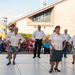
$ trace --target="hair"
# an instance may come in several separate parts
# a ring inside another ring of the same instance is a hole
[[[55,32],[55,30],[52,31]]]
[[[39,26],[42,27],[40,25],[36,26],[39,27]]]
[[[64,31],[67,30],[66,28]]]
[[[13,29],[13,27],[10,27],[9,30]]]
[[[58,27],[60,30],[60,26],[56,26],[55,29],[55,31]]]
[[[14,32],[16,29],[19,30],[18,27],[14,27]]]

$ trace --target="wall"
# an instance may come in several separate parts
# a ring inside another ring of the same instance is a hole
[[[56,25],[60,25],[61,27],[61,33],[65,32],[64,31],[64,29],[68,29],[68,33],[72,36],[75,35],[75,0],[68,0],[63,3],[59,4],[55,6],[55,15],[54,24],[54,28]]]
[[[44,27],[46,28],[42,27],[42,29],[45,33],[46,34],[51,34],[53,31],[56,25],[60,25],[61,27],[61,31],[59,32],[64,33],[64,29],[68,29],[68,33],[72,36],[75,35],[75,0],[68,0],[55,6],[54,11],[54,27]],[[36,26],[36,28],[33,26],[27,26],[27,19],[29,18],[26,18],[17,22],[17,27],[19,27],[19,32],[26,33],[31,33],[32,34],[37,28]]]
[[[24,19],[23,19],[17,22],[16,25],[19,29],[19,32],[24,33],[28,33],[32,34],[36,29],[37,31],[37,25],[36,28],[33,26],[28,26],[27,23],[27,18],[26,18]],[[51,34],[53,32],[53,28],[51,27],[45,27],[44,29],[44,25],[41,29],[46,33],[44,34]]]

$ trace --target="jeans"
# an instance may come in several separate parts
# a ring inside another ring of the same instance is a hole
[[[63,51],[62,49],[62,58],[64,53],[64,57],[66,57],[67,53],[68,42],[66,42],[66,46],[65,47]],[[64,41],[63,44],[64,46]]]

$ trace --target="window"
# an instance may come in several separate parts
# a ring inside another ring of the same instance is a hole
[[[51,9],[49,9],[45,11],[40,13],[33,16],[33,22],[50,22],[50,17]]]

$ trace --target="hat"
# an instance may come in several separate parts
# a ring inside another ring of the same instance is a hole
[[[13,29],[13,27],[10,27],[9,30]]]

